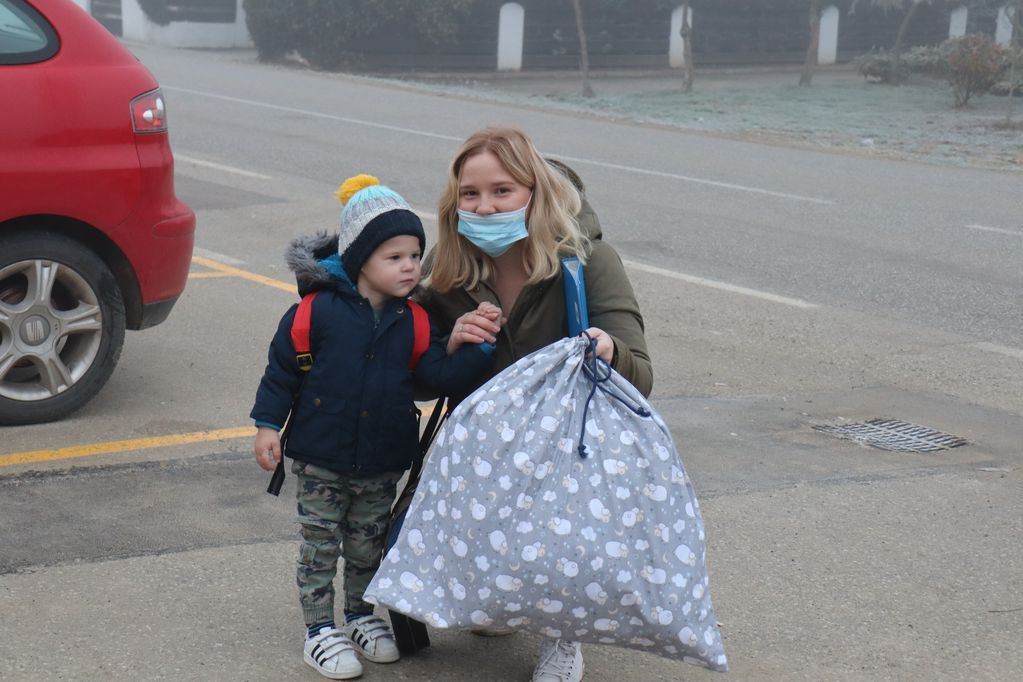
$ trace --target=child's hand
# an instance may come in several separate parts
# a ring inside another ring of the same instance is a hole
[[[497,334],[505,320],[501,315],[501,309],[493,304],[485,302],[480,304],[476,310],[464,314],[457,319],[450,335],[447,347],[448,354],[453,354],[463,343],[495,343]]]
[[[591,338],[597,342],[596,349],[596,355],[609,364],[611,364],[614,354],[614,342],[610,335],[600,329],[592,326],[585,331]]]
[[[282,455],[281,450],[281,445],[278,432],[274,429],[267,427],[259,426],[257,432],[254,445],[254,454],[258,465],[266,471],[273,471],[281,460]]]
[[[501,308],[489,302],[481,302],[475,312],[479,315],[502,326],[506,322],[506,318],[502,318],[502,312]]]

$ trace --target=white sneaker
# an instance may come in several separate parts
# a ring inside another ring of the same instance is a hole
[[[336,628],[324,628],[315,635],[306,638],[304,646],[304,660],[322,675],[330,679],[341,680],[359,677],[362,673],[363,669],[350,640],[343,630]]]
[[[355,619],[346,625],[345,628],[352,643],[361,655],[370,661],[377,663],[390,663],[399,660],[400,654],[396,644],[394,635],[388,623],[376,615],[370,614]]]
[[[583,674],[584,667],[580,644],[576,642],[571,642],[560,639],[544,638],[541,646],[540,659],[534,671],[532,682],[581,682]]]

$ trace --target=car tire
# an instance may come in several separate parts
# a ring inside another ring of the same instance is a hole
[[[111,271],[99,257],[84,244],[61,234],[41,232],[0,235],[0,425],[32,424],[60,419],[80,408],[99,392],[111,375],[121,352],[125,329],[125,311],[121,291]]]

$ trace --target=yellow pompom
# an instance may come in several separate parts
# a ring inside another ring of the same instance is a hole
[[[339,188],[336,194],[342,205],[346,204],[351,197],[359,191],[367,187],[380,184],[379,179],[373,176],[365,174],[360,174],[346,179]]]

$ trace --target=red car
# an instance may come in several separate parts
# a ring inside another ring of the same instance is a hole
[[[70,0],[0,0],[0,424],[25,424],[57,419],[82,406],[100,390],[112,373],[122,347],[125,329],[143,329],[164,321],[185,287],[193,245],[195,214],[175,196],[164,98],[153,75],[108,31]]]

